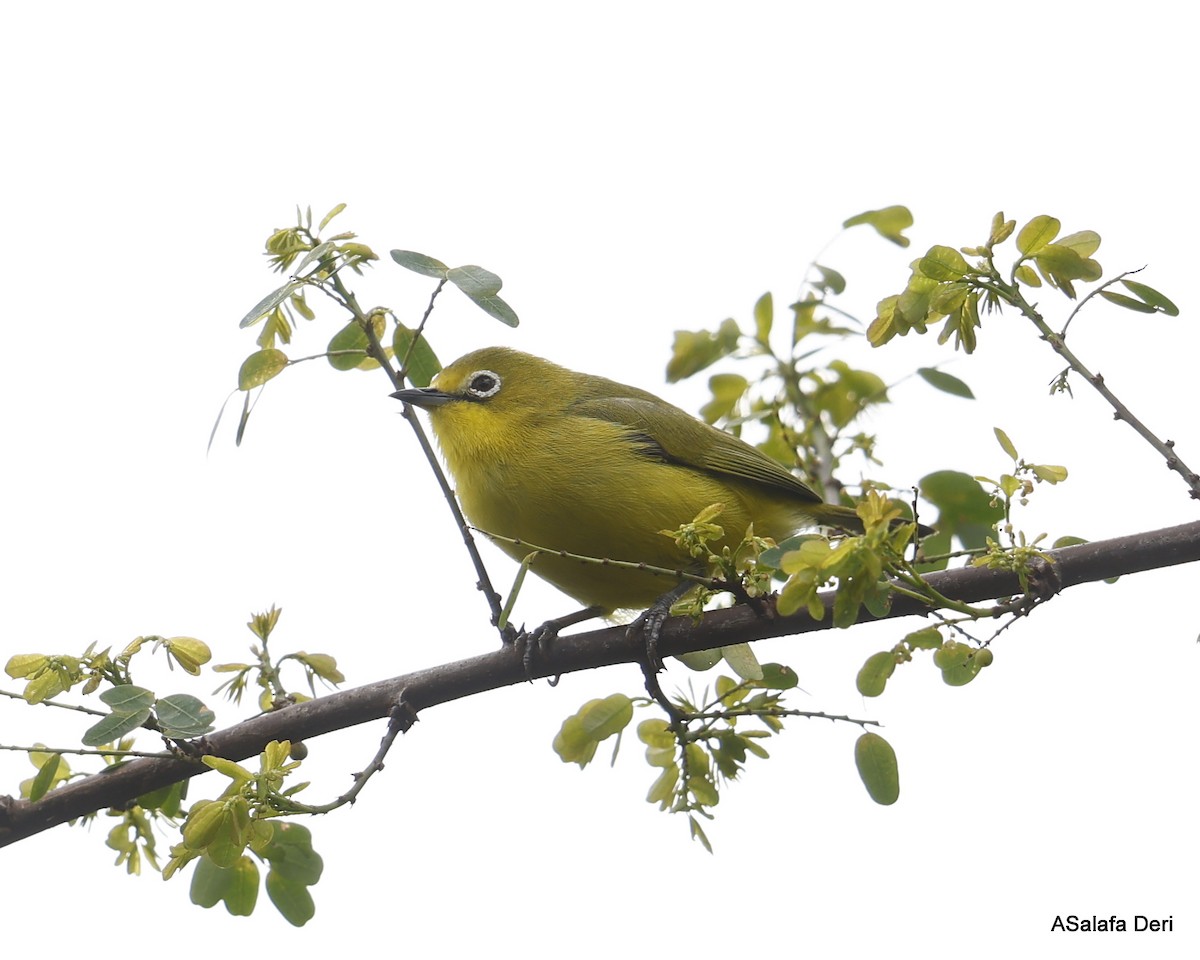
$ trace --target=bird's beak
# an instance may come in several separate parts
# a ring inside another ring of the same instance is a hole
[[[412,405],[426,409],[430,409],[442,406],[460,398],[455,395],[430,387],[425,388],[408,388],[393,392],[390,396]]]

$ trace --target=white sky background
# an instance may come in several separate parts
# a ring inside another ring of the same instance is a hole
[[[254,340],[236,321],[273,286],[261,242],[300,205],[351,204],[339,222],[383,254],[394,246],[495,270],[523,324],[512,333],[448,291],[435,313],[430,335],[443,360],[500,341],[652,389],[693,410],[703,387],[662,384],[673,331],[739,318],[770,288],[781,311],[844,217],[901,202],[918,218],[905,252],[858,228],[821,255],[850,278],[847,306],[868,320],[876,300],[903,287],[909,261],[934,243],[981,243],[993,213],[1058,215],[1066,231],[1097,229],[1106,273],[1150,264],[1142,279],[1176,299],[1181,318],[1145,317],[1099,304],[1072,325],[1073,347],[1194,464],[1200,460],[1192,382],[1198,345],[1193,294],[1195,68],[1190,33],[1165,4],[823,5],[616,4],[586,14],[567,4],[271,5],[211,6],[189,18],[172,5],[32,5],[7,17],[0,71],[5,88],[3,437],[4,537],[1,655],[123,644],[138,634],[198,635],[225,661],[243,659],[249,611],[283,606],[274,648],[332,652],[354,684],[482,652],[496,643],[464,558],[382,374],[337,374],[315,361],[271,383],[238,450],[233,405],[207,457],[209,427]],[[139,917],[138,933],[192,957],[214,949],[186,929],[316,956],[383,940],[399,952],[519,950],[533,957],[732,949],[763,936],[780,956],[856,957],[898,940],[928,955],[1190,956],[1200,944],[1194,803],[1198,618],[1189,603],[1197,570],[1184,568],[1071,590],[997,642],[995,665],[967,689],[949,689],[925,662],[900,670],[883,699],[864,703],[852,685],[862,660],[916,626],[912,621],[760,644],[759,657],[793,664],[809,697],[796,705],[880,719],[901,760],[902,799],[886,810],[869,802],[852,767],[853,728],[795,721],[722,797],[708,856],[676,819],[643,802],[653,775],[630,736],[615,770],[564,766],[548,746],[562,719],[590,697],[641,688],[633,666],[506,690],[427,712],[355,808],[311,824],[326,865],[315,921],[295,932],[264,899],[249,921],[190,905],[186,879],[129,878],[111,866],[103,820],[88,835],[64,827],[4,850],[4,952],[88,936],[92,957],[125,956],[128,947],[95,941],[99,918]],[[916,366],[946,362],[980,397],[969,404],[908,381],[875,418],[887,477],[903,484],[941,467],[995,475],[1007,466],[991,428],[1003,425],[1028,459],[1069,466],[1068,484],[1038,490],[1024,528],[1096,539],[1184,522],[1197,516],[1182,484],[1076,380],[1076,400],[1049,397],[1045,386],[1062,365],[1016,316],[985,319],[977,355],[963,359],[926,336],[846,357],[895,381]],[[313,742],[311,801],[337,794],[369,757],[384,727],[377,725]],[[358,287],[363,304],[385,303],[416,319],[430,284],[384,260]],[[1050,935],[1055,914],[1175,917],[1174,934]],[[0,741],[70,743],[71,719],[0,702]],[[571,604],[541,585],[522,594],[520,616],[535,623]],[[0,793],[30,774],[23,755],[0,755]],[[318,353],[335,327],[328,311],[293,354]],[[192,687],[151,670],[145,681],[208,695],[213,679]],[[1040,300],[1060,326],[1066,305],[1048,291]],[[514,567],[495,554],[494,580],[506,589]]]

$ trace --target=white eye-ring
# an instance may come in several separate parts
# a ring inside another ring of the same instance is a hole
[[[502,382],[500,376],[491,370],[481,370],[472,373],[469,379],[466,391],[467,395],[473,399],[482,400],[490,398],[499,392]]]

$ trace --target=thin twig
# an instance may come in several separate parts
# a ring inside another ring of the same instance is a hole
[[[79,712],[98,717],[105,717],[109,716],[109,712],[78,705],[62,703],[54,700],[47,699],[40,701],[38,705],[49,707],[55,707]],[[10,691],[0,690],[0,695],[8,698],[25,701],[27,703],[24,696]]]
[[[1044,340],[1048,342],[1056,352],[1066,360],[1070,367],[1086,379],[1114,409],[1114,419],[1125,421],[1165,459],[1168,468],[1179,474],[1187,484],[1193,499],[1200,499],[1200,474],[1191,468],[1176,454],[1173,441],[1160,439],[1108,388],[1102,375],[1098,373],[1092,373],[1066,345],[1063,336],[1053,331],[1038,311],[1024,297],[1015,286],[1006,291],[1010,302],[1035,325]]]
[[[1126,277],[1140,272],[1146,268],[1144,267],[1126,271],[1097,287],[1082,298],[1075,307],[1067,318],[1059,335],[1065,340],[1069,325],[1087,303],[1094,297],[1109,287],[1121,281]]]
[[[408,366],[411,355],[422,335],[425,327],[434,307],[436,299],[447,283],[447,278],[442,278],[434,289],[424,313],[418,325],[400,366],[400,373],[401,377],[407,377]]]
[[[67,754],[85,756],[109,756],[121,758],[133,757],[148,758],[164,758],[176,755],[163,751],[155,752],[148,752],[132,750],[110,749],[66,748],[43,746],[45,745],[28,746],[8,745],[0,744],[0,750],[17,752],[54,754],[58,755]]]
[[[485,566],[453,490],[440,464],[437,456],[412,406],[405,402],[402,414],[409,424],[446,500],[477,574],[477,586],[484,594],[491,613],[491,623],[499,629],[502,607],[501,597],[493,587]],[[358,304],[354,294],[346,288],[339,276],[333,276],[333,292],[326,291],[350,311],[366,335],[369,346],[368,353],[378,361],[397,391],[403,388],[404,380],[393,368],[368,319]],[[432,309],[435,297],[431,297],[422,325]],[[501,630],[502,639],[507,635]]]
[[[277,795],[273,798],[276,806],[288,813],[325,814],[347,804],[353,804],[372,776],[384,768],[384,761],[398,735],[410,729],[417,719],[416,712],[401,698],[391,710],[388,727],[376,753],[365,769],[354,775],[354,783],[350,789],[330,803],[319,805],[310,805],[297,802],[288,797]]]
[[[847,715],[835,715],[820,711],[805,711],[796,709],[776,707],[756,709],[713,711],[690,715],[689,719],[705,720],[742,719],[764,716],[779,717],[792,716],[813,719],[826,719],[832,722],[847,722],[864,728],[868,726],[883,727],[879,721],[854,718]]]

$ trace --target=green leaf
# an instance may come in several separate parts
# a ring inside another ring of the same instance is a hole
[[[647,802],[659,804],[662,809],[666,809],[672,799],[675,787],[679,778],[679,768],[673,762],[670,766],[666,766],[655,780],[647,794]]]
[[[161,645],[165,647],[169,658],[169,663],[177,664],[191,676],[200,676],[201,667],[211,659],[211,651],[207,644],[197,638],[182,636],[161,640]]]
[[[155,696],[153,692],[142,687],[126,684],[105,690],[99,695],[99,699],[103,702],[115,713],[134,713],[149,709],[154,705]]]
[[[28,799],[32,802],[39,800],[50,790],[55,781],[62,759],[60,755],[50,754],[42,763],[29,788]]]
[[[271,902],[285,919],[294,926],[304,926],[315,914],[315,903],[306,885],[286,879],[273,870],[268,872],[266,880],[266,889]]]
[[[777,570],[781,569],[784,554],[800,549],[805,542],[812,541],[825,541],[825,538],[818,534],[808,533],[794,535],[778,542],[776,546],[764,551],[760,556],[760,562]]]
[[[1005,497],[1010,499],[1022,488],[1023,484],[1021,480],[1010,474],[1005,473],[1000,476],[999,486]]]
[[[339,203],[328,212],[322,219],[319,224],[317,231],[319,233],[339,214],[347,207],[346,203]]]
[[[972,681],[984,667],[991,663],[991,651],[978,649],[968,644],[951,640],[946,642],[934,654],[933,663],[942,673],[943,682],[952,686],[962,686]]]
[[[323,872],[323,859],[313,850],[311,830],[298,823],[276,820],[271,822],[274,831],[271,841],[260,853],[271,863],[271,869],[287,880],[311,886],[318,882]]]
[[[1151,314],[1158,312],[1156,307],[1150,304],[1119,293],[1115,293],[1108,290],[1100,290],[1100,296],[1114,304],[1137,312]]]
[[[714,667],[721,659],[721,652],[720,647],[708,650],[694,651],[678,654],[675,658],[693,671],[702,672]]]
[[[816,316],[817,309],[824,306],[824,302],[807,292],[802,299],[789,305],[789,309],[793,311],[792,340],[794,346],[803,338],[812,334],[839,337],[855,336],[859,333],[858,329],[843,325],[835,325],[828,315]]]
[[[761,679],[752,683],[752,686],[768,689],[781,690],[792,689],[798,685],[798,674],[790,667],[776,663],[768,663],[761,666],[763,675]]]
[[[412,251],[400,250],[393,250],[389,252],[393,260],[402,267],[420,274],[441,279],[446,279],[450,269],[441,261],[423,254]]]
[[[187,780],[174,783],[142,795],[137,800],[137,804],[147,810],[159,812],[170,818],[178,818],[180,814],[182,801],[186,797]]]
[[[249,311],[239,323],[239,328],[245,328],[252,325],[260,320],[289,298],[298,289],[306,285],[300,281],[290,281],[266,296]]]
[[[1019,251],[1025,258],[1035,254],[1058,235],[1061,225],[1060,221],[1053,217],[1046,215],[1041,215],[1034,218],[1021,228],[1018,234],[1016,243]]]
[[[565,719],[553,742],[553,748],[563,762],[575,762],[582,768],[592,760],[599,742],[623,730],[632,719],[632,701],[624,694],[615,694],[607,698],[591,700],[584,704],[577,713]]]
[[[315,312],[308,306],[303,291],[292,295],[289,299],[291,307],[304,318],[311,321],[315,318]],[[285,328],[287,332],[284,337],[284,343],[289,342],[290,338],[290,329]],[[277,311],[282,314],[282,310]],[[282,329],[280,332],[285,333]]]
[[[878,210],[871,210],[852,217],[843,222],[843,227],[847,228],[862,224],[870,225],[884,238],[902,247],[908,247],[910,240],[902,235],[902,231],[913,225],[912,215],[906,206],[894,205]]]
[[[446,273],[447,278],[469,297],[474,300],[484,299],[493,297],[501,290],[503,283],[499,276],[481,267],[474,265],[467,265],[460,267],[452,268]]]
[[[835,294],[839,294],[843,293],[846,287],[846,281],[842,274],[833,269],[825,267],[819,264],[814,264],[815,269],[821,273],[821,281],[814,286],[827,290]]]
[[[898,335],[906,335],[912,327],[906,323],[898,322],[897,311],[899,295],[892,295],[878,302],[876,316],[869,325],[866,334],[868,342],[873,348],[882,346]]]
[[[288,357],[280,350],[272,348],[257,351],[246,358],[239,369],[238,378],[238,390],[248,391],[263,384],[278,375],[288,364]]]
[[[958,378],[934,368],[921,367],[915,372],[933,387],[954,396],[969,399],[974,399],[973,393],[967,384]]]
[[[939,649],[942,645],[942,636],[940,630],[936,627],[926,627],[906,635],[903,639],[912,649]]]
[[[715,783],[708,776],[695,775],[688,778],[688,788],[698,804],[705,806],[714,806],[718,804],[720,797]]]
[[[423,334],[413,346],[415,331],[397,322],[393,338],[393,353],[398,362],[403,364],[407,356],[407,363],[403,372],[414,386],[426,388],[441,368],[441,364]]]
[[[880,651],[870,656],[859,670],[856,679],[856,688],[863,697],[877,697],[883,693],[887,682],[894,672],[896,665],[895,655],[890,651]]]
[[[212,907],[222,900],[227,881],[227,870],[218,867],[205,857],[198,861],[194,870],[190,887],[190,898],[193,903],[207,909]]]
[[[139,728],[150,717],[150,709],[145,709],[130,713],[112,713],[88,729],[82,737],[82,744],[93,747],[117,741],[127,734]]]
[[[957,250],[946,246],[934,245],[918,263],[918,268],[925,277],[941,282],[957,280],[971,272],[970,266]]]
[[[1081,258],[1089,258],[1097,250],[1101,243],[1101,238],[1095,231],[1083,230],[1069,235],[1058,240],[1058,245],[1072,248]]]
[[[1020,282],[1031,287],[1042,287],[1042,281],[1034,269],[1027,264],[1021,264],[1014,272],[1015,278]]]
[[[317,676],[329,683],[336,685],[345,682],[345,676],[337,667],[336,659],[330,655],[322,653],[315,653],[311,654],[302,652],[295,654],[296,659],[307,666]]]
[[[254,779],[254,774],[237,762],[229,759],[212,755],[201,756],[201,762],[217,772],[234,780],[239,786]]]
[[[736,350],[741,332],[735,321],[727,318],[716,331],[675,331],[671,357],[666,369],[666,379],[673,383],[691,376]]]
[[[325,241],[312,248],[292,269],[293,273],[300,274],[309,264],[320,260],[324,258],[328,258],[337,251],[337,246],[331,241]]]
[[[471,298],[484,312],[508,326],[514,328],[519,325],[519,318],[513,309],[501,298],[496,296],[477,298]]]
[[[34,777],[21,783],[21,795],[31,800],[37,800],[60,782],[65,782],[71,778],[70,766],[62,755],[35,749],[27,752],[30,761],[39,772]],[[38,743],[38,747],[44,746]]]
[[[243,856],[229,869],[231,874],[224,898],[228,912],[235,916],[248,916],[252,914],[256,904],[259,887],[259,871],[254,861],[249,856]]]
[[[763,678],[763,670],[748,642],[721,647],[721,651],[725,661],[729,666],[741,679],[749,681],[757,681]]]
[[[20,654],[11,656],[5,667],[5,671],[8,676],[15,679],[26,678],[42,670],[49,663],[49,658],[42,654]]]
[[[964,281],[954,281],[940,284],[932,293],[929,298],[929,313],[931,317],[940,316],[947,316],[960,311],[963,304],[972,292],[968,283]]]
[[[1015,447],[1006,433],[998,427],[994,427],[994,432],[1003,450],[1007,454],[1015,461],[1020,460]]]
[[[952,686],[963,686],[973,681],[984,664],[978,656],[971,656],[961,663],[948,668],[942,671],[943,683]]]
[[[886,618],[890,612],[893,598],[891,588],[886,580],[878,580],[868,586],[864,594],[863,603],[874,617],[881,619]]]
[[[164,735],[184,739],[198,737],[212,730],[215,722],[215,713],[195,697],[187,694],[174,694],[158,700],[155,705],[157,719]]]
[[[675,734],[671,731],[669,723],[661,718],[646,718],[639,724],[636,731],[638,739],[654,748],[673,747],[675,742]]]
[[[191,902],[209,909],[223,900],[229,913],[236,916],[249,916],[255,908],[259,886],[259,874],[257,866],[249,856],[242,856],[229,867],[218,866],[205,856],[199,859],[193,874],[190,892]]]
[[[932,299],[939,287],[939,282],[923,274],[915,269],[905,289],[895,304],[896,320],[902,320],[906,325],[904,332],[914,327],[924,332],[922,326],[928,318]]]
[[[1058,465],[1032,464],[1030,468],[1038,479],[1053,484],[1067,480],[1068,472],[1066,467]]]
[[[1035,262],[1044,275],[1047,274],[1062,286],[1062,281],[1082,280],[1092,282],[1101,279],[1102,269],[1097,261],[1080,256],[1074,249],[1064,245],[1051,243],[1043,246],[1035,255]]]
[[[379,366],[378,361],[366,354],[370,344],[366,332],[356,320],[351,320],[331,338],[327,346],[328,361],[333,368],[342,371],[356,369],[372,369]],[[373,314],[370,320],[377,338],[383,335],[386,320],[381,314]]]
[[[235,445],[240,446],[245,434],[252,408],[250,404],[250,392],[245,392],[243,398],[243,406],[235,436]],[[215,435],[216,425],[214,425],[214,433]]]
[[[771,292],[766,292],[756,302],[753,309],[757,341],[765,346],[769,341],[769,337],[773,322],[773,300]]]
[[[992,504],[990,495],[974,477],[959,471],[944,470],[928,474],[920,480],[921,496],[939,509],[939,515],[935,525],[938,529],[938,540],[945,537],[945,543],[939,549],[948,550],[951,535],[956,535],[967,548],[982,548],[995,523],[1003,519],[1003,506]],[[933,552],[939,545],[936,539],[932,544],[926,539],[926,549]]]
[[[578,715],[584,728],[593,739],[601,741],[623,730],[633,718],[633,703],[627,695],[617,693],[603,699],[591,701],[582,708]]]
[[[1156,289],[1140,283],[1126,279],[1121,281],[1128,289],[1147,303],[1169,316],[1178,316],[1179,308],[1168,298]]]
[[[989,241],[990,245],[997,245],[1005,241],[1015,230],[1015,220],[1005,220],[1003,212],[998,212],[994,217],[991,226],[991,230]]]
[[[29,680],[22,694],[25,700],[31,704],[41,703],[56,696],[70,686],[65,684],[61,673],[56,670],[48,670]]]
[[[706,422],[712,424],[721,418],[731,414],[749,387],[749,381],[741,375],[727,373],[713,375],[709,380],[709,388],[714,398],[701,408],[700,415]]]
[[[895,752],[889,743],[881,736],[872,732],[866,732],[859,737],[855,746],[855,762],[860,776],[872,800],[881,805],[891,805],[897,801],[899,794],[898,766]]]

